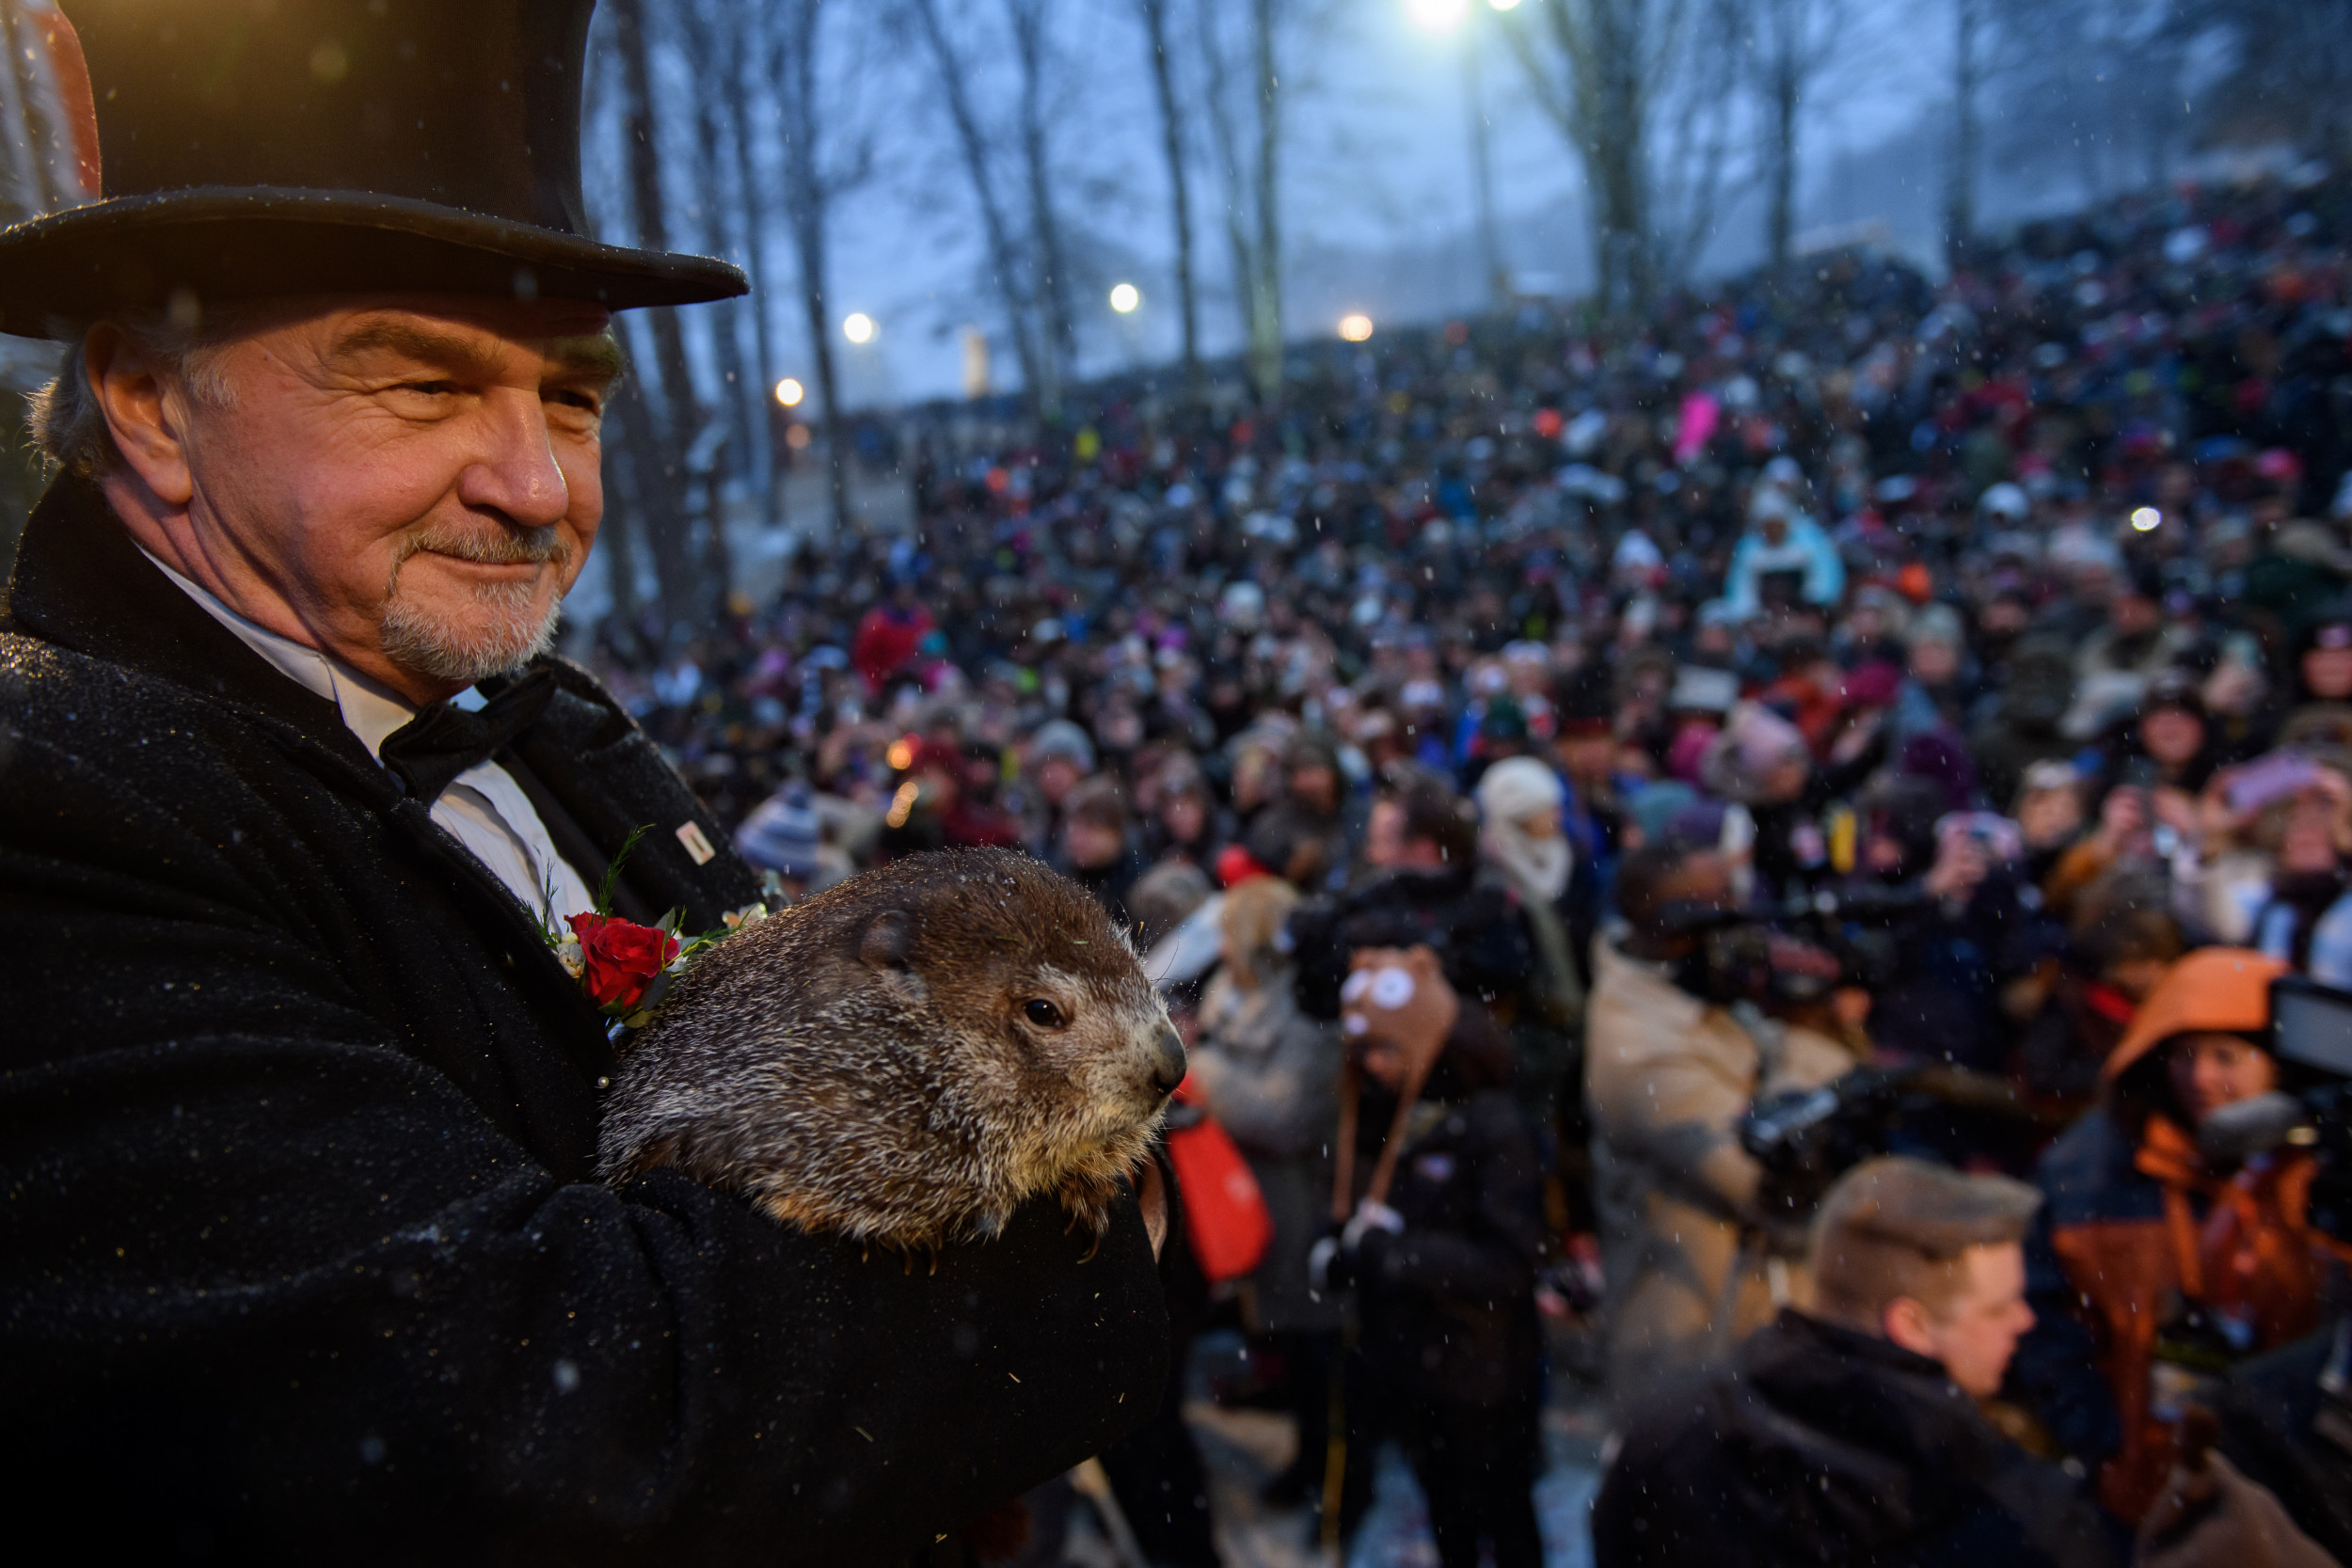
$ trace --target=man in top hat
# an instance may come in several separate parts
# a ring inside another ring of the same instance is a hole
[[[614,913],[707,929],[759,896],[759,883],[645,737],[592,677],[544,651],[602,515],[597,425],[619,366],[611,311],[739,294],[741,276],[718,261],[617,249],[584,237],[577,131],[588,0],[285,0],[273,6],[67,0],[89,73],[103,198],[0,233],[0,331],[51,334],[70,346],[37,432],[59,470],[25,531],[0,625],[0,930],[9,990],[0,1061],[0,1490],[19,1535],[72,1530],[81,1553],[240,1560],[902,1561],[1142,1420],[1164,1382],[1165,1322],[1143,1216],[1126,1203],[1097,1255],[1041,1208],[925,1269],[787,1228],[673,1173],[610,1189],[595,1180],[599,1090],[614,1066],[604,1020],[541,934],[579,911],[633,829],[652,826],[616,878]]]

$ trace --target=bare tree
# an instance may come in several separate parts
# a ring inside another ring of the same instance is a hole
[[[1748,23],[1748,58],[1766,126],[1762,146],[1767,189],[1767,230],[1770,263],[1777,271],[1786,268],[1793,253],[1802,122],[1816,83],[1840,45],[1853,19],[1850,0],[1750,0],[1742,13]]]
[[[992,279],[1022,373],[1025,392],[1035,413],[1055,414],[1058,388],[1049,382],[1046,362],[1048,351],[1035,326],[1035,300],[1024,252],[997,182],[995,139],[981,117],[971,92],[971,74],[961,51],[946,26],[939,0],[910,0],[911,14],[927,48],[972,197],[981,219]]]
[[[2230,63],[2222,75],[2201,94],[2193,111],[2196,127],[2208,140],[2249,140],[2282,136],[2336,160],[2352,157],[2352,0],[2175,0],[2174,33],[2215,49]]]
[[[1284,339],[1281,278],[1282,248],[1280,177],[1285,103],[1281,66],[1286,37],[1296,20],[1295,0],[1201,0],[1199,32],[1208,87],[1209,117],[1225,189],[1225,218],[1236,289],[1242,303],[1250,377],[1262,404],[1277,404],[1281,397]],[[1238,8],[1242,40],[1225,36]]]
[[[1187,388],[1197,395],[1200,379],[1197,286],[1194,274],[1187,113],[1178,91],[1175,64],[1169,50],[1169,16],[1172,0],[1133,0],[1149,46],[1155,96],[1161,119],[1161,150],[1170,195],[1170,217],[1182,337],[1182,363]]]
[[[770,8],[764,74],[774,91],[782,141],[783,201],[789,223],[825,439],[831,518],[837,536],[852,527],[848,483],[850,441],[831,333],[830,228],[835,199],[869,178],[875,161],[871,132],[848,128],[861,125],[861,118],[839,103],[829,103],[821,90],[825,34],[823,0],[779,0]],[[843,108],[837,118],[828,108]]]
[[[1976,177],[1980,155],[1979,112],[1984,71],[1984,23],[1990,0],[1954,0],[1953,109],[1954,122],[1947,183],[1945,234],[1947,261],[1957,263],[1974,233],[1977,219]]]
[[[614,410],[632,474],[665,618],[672,624],[707,625],[717,618],[729,579],[725,540],[715,511],[708,515],[699,549],[685,504],[685,455],[701,436],[705,414],[691,376],[680,324],[674,309],[657,309],[641,313],[644,330],[652,338],[660,394],[658,406],[643,375],[628,378]],[[653,47],[644,0],[616,0],[611,9],[627,154],[628,216],[637,243],[649,249],[667,250],[670,239],[653,73]]]
[[[1050,73],[1049,33],[1051,0],[1004,0],[1019,80],[1017,117],[1019,154],[1028,197],[1033,304],[1038,313],[1039,362],[1046,383],[1041,403],[1057,409],[1061,388],[1076,362],[1076,342],[1070,287],[1069,261],[1056,203],[1046,102]]]
[[[1660,287],[1692,261],[1710,226],[1729,143],[1729,71],[1733,63],[1715,0],[1549,0],[1503,13],[1503,28],[1536,103],[1580,156],[1592,210],[1597,292],[1603,309],[1613,319],[1631,319],[1646,308]]]

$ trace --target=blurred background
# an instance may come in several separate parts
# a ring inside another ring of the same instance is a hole
[[[2021,221],[2173,181],[2282,172],[2343,150],[2352,103],[2351,0],[606,0],[597,12],[589,90],[588,198],[606,238],[727,256],[755,278],[749,300],[624,321],[636,372],[610,439],[614,506],[600,572],[574,598],[576,623],[649,604],[674,626],[709,623],[733,591],[757,601],[798,540],[913,525],[900,435],[908,410],[957,416],[961,445],[997,448],[1015,428],[1075,429],[1069,389],[1100,377],[1137,377],[1142,395],[1237,412],[1279,400],[1289,356],[1358,331],[1532,309],[1633,323],[1678,287],[1847,246],[1873,247],[1940,277],[1955,245]],[[0,215],[13,218],[82,199],[47,67],[39,0],[5,0],[11,71],[0,74],[0,117],[24,128],[0,152]],[[0,550],[10,541],[35,483],[12,417],[0,498]],[[48,373],[54,348],[0,346],[0,386],[16,398]]]

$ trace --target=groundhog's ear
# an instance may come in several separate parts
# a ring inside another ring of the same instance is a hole
[[[904,911],[882,911],[872,919],[862,937],[859,951],[860,960],[876,969],[903,969],[908,967],[912,920]]]

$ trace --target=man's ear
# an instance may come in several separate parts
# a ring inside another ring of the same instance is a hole
[[[1917,1354],[1940,1360],[1940,1348],[1933,1316],[1920,1301],[1907,1296],[1895,1298],[1883,1307],[1881,1317],[1882,1333],[1887,1340]]]
[[[160,368],[144,349],[114,325],[102,323],[87,336],[80,372],[86,375],[122,460],[161,501],[172,508],[186,506],[193,495],[192,476],[183,443],[184,395],[168,385]]]

